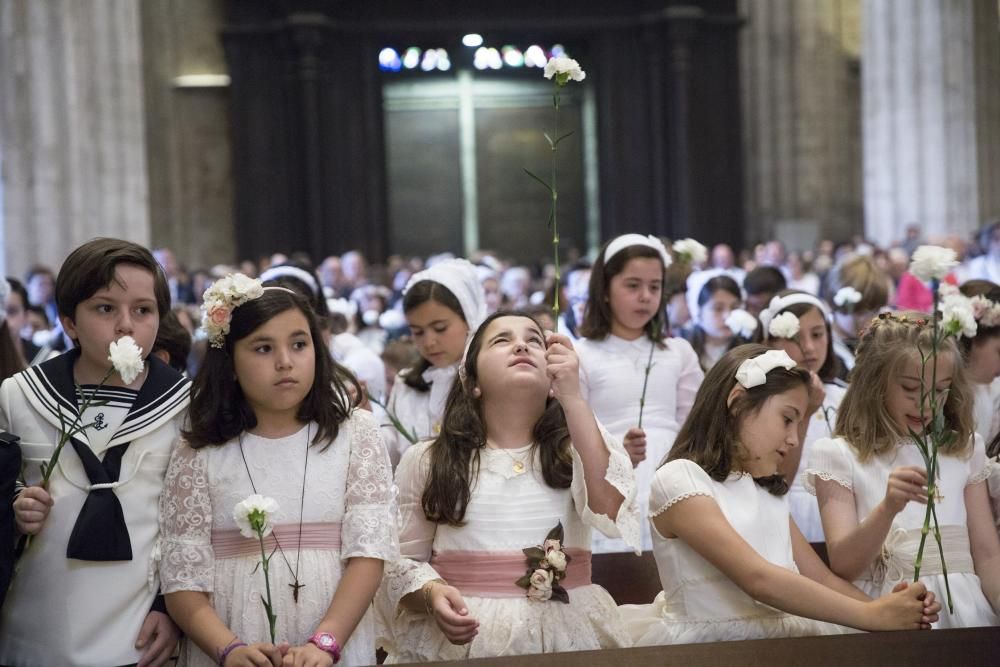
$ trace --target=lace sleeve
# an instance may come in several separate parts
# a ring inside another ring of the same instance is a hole
[[[711,480],[703,469],[694,462],[686,459],[676,459],[665,464],[657,470],[652,481],[649,502],[649,514],[651,518],[657,516],[681,501],[696,496],[703,496],[714,497]]]
[[[404,453],[397,470],[396,481],[398,486],[400,519],[399,538],[400,559],[386,565],[382,586],[382,596],[390,614],[398,609],[399,601],[406,595],[421,588],[427,582],[440,577],[429,563],[436,531],[436,524],[428,520],[424,514],[421,501],[428,470],[427,451],[429,444],[424,442],[413,446]]]
[[[193,449],[182,440],[174,450],[169,464],[160,498],[159,517],[161,537],[161,558],[159,568],[162,592],[192,591],[213,592],[214,553],[211,545],[212,509],[207,468],[208,458],[205,449]]]
[[[973,433],[973,449],[970,461],[970,470],[966,485],[969,486],[982,482],[990,478],[995,473],[986,456],[984,440],[978,433]]]
[[[378,427],[371,414],[363,410],[355,410],[350,421],[351,433],[351,443],[345,500],[345,514],[342,526],[342,558],[363,557],[392,561],[396,559],[399,553],[395,506],[396,494],[388,455]]]
[[[575,505],[584,523],[598,530],[605,535],[613,538],[620,537],[639,554],[641,549],[638,506],[636,502],[636,482],[633,468],[629,457],[621,443],[610,434],[598,420],[598,425],[605,445],[610,454],[605,480],[615,488],[624,498],[617,515],[614,520],[606,515],[592,512],[588,504],[587,492],[582,461],[575,448],[571,447],[573,462],[573,477],[571,489]]]
[[[849,490],[853,490],[853,456],[848,450],[846,441],[840,439],[820,438],[814,442],[810,448],[811,452],[802,480],[804,488],[812,495],[816,495],[815,479],[827,481],[832,481]]]

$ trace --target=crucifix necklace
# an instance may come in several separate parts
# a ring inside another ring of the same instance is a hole
[[[292,590],[293,599],[296,604],[299,598],[299,591],[306,586],[300,582],[298,576],[301,551],[301,543],[304,512],[304,500],[310,445],[311,423],[307,427],[305,458],[303,470],[300,504],[300,514],[298,530],[298,540],[296,552],[296,561],[294,571],[284,551],[276,532],[272,532],[279,552],[293,577],[294,582],[288,585]],[[239,448],[250,482],[252,489],[256,495],[257,490],[247,462],[243,446],[243,436],[241,432],[239,439]]]

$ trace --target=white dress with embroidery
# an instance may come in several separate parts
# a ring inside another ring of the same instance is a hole
[[[515,450],[481,449],[480,471],[461,527],[434,524],[426,519],[420,502],[429,470],[428,443],[423,442],[407,450],[397,470],[401,519],[401,560],[388,566],[376,602],[381,646],[389,652],[388,663],[445,660],[623,647],[630,645],[613,599],[602,587],[592,584],[568,590],[570,603],[529,601],[526,597],[493,598],[464,595],[470,614],[480,622],[478,634],[468,645],[456,646],[448,641],[430,616],[400,608],[400,599],[440,576],[428,562],[433,554],[454,551],[510,552],[541,544],[550,530],[562,521],[565,548],[590,549],[592,527],[612,536],[622,536],[634,549],[639,545],[638,514],[634,503],[635,487],[631,463],[621,444],[602,430],[611,457],[605,477],[625,498],[615,520],[588,509],[582,462],[573,449],[573,480],[570,489],[554,489],[545,484],[536,459],[530,458],[529,447]],[[528,472],[515,474],[511,456],[528,462]]]
[[[206,591],[220,619],[246,643],[269,641],[268,624],[260,597],[265,591],[259,554],[216,559],[211,542],[212,531],[237,529],[233,514],[235,505],[253,493],[247,470],[248,466],[258,493],[276,499],[280,508],[272,523],[298,527],[302,494],[302,473],[306,470],[303,522],[340,524],[340,550],[297,548],[294,538],[281,544],[288,562],[276,551],[269,564],[272,598],[277,619],[276,640],[298,645],[306,643],[327,611],[349,558],[362,557],[392,561],[399,556],[391,469],[377,426],[369,413],[358,410],[342,424],[338,436],[323,452],[320,445],[310,447],[306,464],[307,434],[316,434],[316,423],[284,438],[273,439],[243,434],[245,464],[237,441],[194,449],[182,441],[171,460],[161,501],[162,558],[159,570],[163,592]],[[342,665],[374,664],[374,622],[368,612],[344,646]],[[183,641],[179,665],[217,665],[215,657],[204,654],[192,641]],[[296,603],[290,587],[296,563],[303,588]]]
[[[985,443],[990,443],[1000,431],[1000,378],[996,378],[990,384],[972,383],[974,396],[974,412],[976,423],[976,431],[983,439]]]
[[[650,485],[654,472],[671,448],[679,430],[692,408],[697,391],[704,377],[697,355],[686,340],[668,337],[663,348],[654,348],[643,410],[642,427],[646,434],[646,458],[636,466],[635,471],[643,550],[651,549],[652,545],[646,513]],[[638,426],[640,400],[652,343],[646,336],[630,341],[612,335],[600,341],[581,339],[576,344],[580,365],[581,391],[598,418],[617,439],[622,440],[629,429]],[[595,534],[593,548],[595,553],[622,552],[631,550],[623,541]]]
[[[650,605],[623,605],[622,612],[636,646],[760,639],[842,633],[844,629],[839,626],[785,613],[754,600],[724,574],[681,539],[662,537],[653,526],[653,548],[663,590]],[[715,481],[693,461],[677,458],[658,469],[653,480],[649,508],[650,517],[654,517],[680,502],[695,496],[705,496],[713,499],[733,528],[757,553],[770,562],[794,572],[798,572],[793,556],[787,498],[775,496],[755,483],[749,474],[735,474],[723,482]]]
[[[943,629],[995,625],[1000,622],[982,590],[979,578],[974,571],[969,542],[964,491],[967,486],[985,482],[991,475],[982,440],[976,435],[972,453],[966,457],[938,455],[940,499],[936,504],[936,511],[945,549],[949,583],[954,603],[954,613],[948,612],[944,577],[936,564],[938,551],[932,536],[926,541],[920,579],[943,605],[936,627]],[[853,491],[858,522],[863,521],[885,497],[888,478],[892,470],[901,466],[925,467],[919,451],[911,441],[903,440],[886,453],[861,464],[846,439],[820,439],[815,443],[805,474],[804,485],[814,494],[816,479],[831,481]],[[895,518],[880,555],[855,585],[874,598],[887,594],[899,581],[913,579],[913,566],[926,511],[926,505],[910,502]]]
[[[803,481],[810,453],[815,442],[821,438],[830,438],[836,422],[836,413],[847,389],[836,384],[825,383],[824,388],[826,393],[822,407],[814,414],[810,420],[803,445],[797,473],[789,491],[788,497],[791,515],[800,531],[809,542],[826,542],[816,497],[805,488]]]
[[[422,374],[424,381],[430,384],[430,390],[422,392],[406,384],[402,376],[405,371],[401,372],[394,382],[387,408],[408,432],[415,434],[418,440],[432,439],[439,434],[446,400],[457,375],[457,365],[440,368],[431,367]],[[393,465],[397,465],[402,455],[411,445],[411,441],[398,430],[385,415],[381,415],[379,422]]]

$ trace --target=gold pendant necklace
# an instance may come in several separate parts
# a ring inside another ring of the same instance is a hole
[[[492,443],[488,443],[488,447],[501,452],[511,460],[513,472],[517,475],[523,474],[527,468],[525,461],[516,457],[506,449],[498,447]],[[530,457],[530,448],[528,453]],[[529,447],[533,443],[529,443]]]

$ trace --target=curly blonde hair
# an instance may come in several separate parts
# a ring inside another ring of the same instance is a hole
[[[898,381],[898,374],[907,362],[920,359],[920,351],[930,352],[932,345],[933,327],[927,314],[909,311],[897,313],[884,313],[875,318],[862,334],[856,353],[856,363],[851,375],[851,383],[838,408],[835,433],[848,441],[862,462],[889,451],[898,439],[907,435],[901,432],[888,412],[887,401],[889,387]],[[964,373],[962,357],[953,338],[947,338],[939,348],[939,354],[951,355],[954,367],[951,384],[943,409],[946,427],[955,431],[957,436],[939,450],[944,454],[965,457],[971,452],[974,419],[971,391]]]

